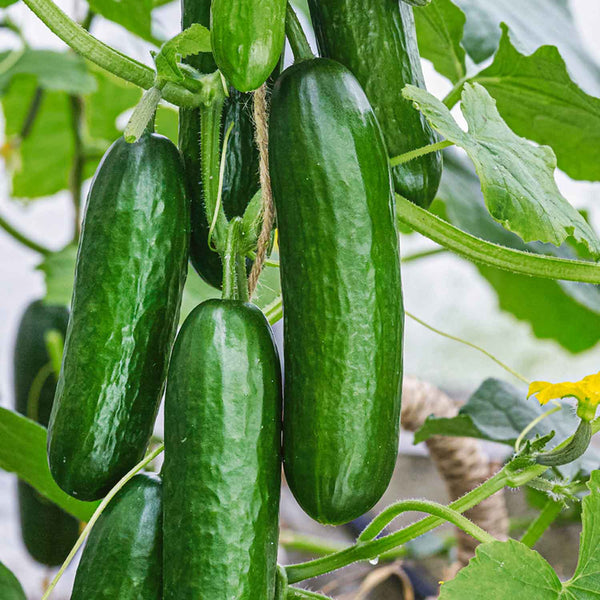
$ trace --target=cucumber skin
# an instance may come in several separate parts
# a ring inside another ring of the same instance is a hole
[[[92,500],[102,498],[143,456],[151,435],[166,376],[167,362],[177,325],[188,256],[189,205],[184,183],[183,165],[177,148],[164,136],[145,134],[134,144],[127,144],[122,138],[113,144],[102,160],[91,186],[78,256],[71,312],[62,367],[49,429],[48,452],[50,468],[55,480],[64,491],[82,500]]]
[[[162,596],[162,487],[160,479],[155,475],[141,474],[133,477],[118,493],[109,504],[94,526],[83,552],[76,576],[71,600],[160,600]]]
[[[3,600],[27,600],[27,599],[20,583],[12,572],[0,561],[0,598]]]
[[[230,599],[252,600],[273,598],[275,588],[281,467],[280,448],[281,416],[281,384],[280,365],[269,325],[260,310],[252,305],[230,300],[209,300],[197,307],[183,324],[175,345],[170,366],[165,405],[164,528],[164,600]]]
[[[372,105],[382,129],[389,153],[391,157],[437,142],[439,138],[422,114],[401,93],[406,84],[410,84],[425,88],[418,48],[412,7],[399,0],[309,0],[310,10],[315,29],[319,49],[323,56],[339,61],[351,70],[362,86]],[[418,205],[428,209],[437,192],[442,174],[441,152],[435,152],[395,167],[392,171],[396,191]]]
[[[311,517],[323,523],[341,524],[362,515],[378,501],[390,481],[397,455],[401,393],[403,313],[398,244],[387,155],[375,115],[356,79],[344,66],[325,58],[295,64],[284,72],[275,86],[271,107],[270,158],[273,193],[278,215],[281,274],[284,314],[285,386],[284,428],[284,467],[289,486],[301,506]]]
[[[17,334],[13,358],[15,409],[21,414],[29,417],[46,427],[50,416],[56,387],[56,379],[53,373],[46,379],[39,396],[37,414],[32,414],[29,404],[30,389],[38,373],[50,363],[44,336],[47,331],[55,330],[65,336],[69,315],[66,307],[46,304],[39,300],[29,304],[21,319]],[[18,495],[21,533],[23,541],[31,557],[38,562],[51,567],[61,565],[77,540],[79,533],[79,521],[44,498],[32,487],[19,479],[18,484]]]
[[[242,216],[248,204],[259,188],[259,155],[254,139],[252,107],[252,96],[230,88],[229,97],[225,99],[221,132],[222,138],[232,122],[234,126],[228,141],[222,193],[222,204],[227,218]],[[191,219],[190,260],[197,273],[209,284],[220,289],[222,285],[223,266],[219,254],[209,248],[208,241],[209,224],[206,217],[201,178],[200,147],[200,115],[198,109],[180,109],[179,130],[179,144],[185,163],[187,184],[191,197]],[[186,29],[196,22],[208,28],[210,22],[210,0],[182,0],[182,28]],[[211,53],[203,53],[185,59],[189,64],[203,73],[209,73],[217,69]]]
[[[285,36],[286,0],[213,0],[211,8],[211,18],[210,27],[213,52],[216,63],[229,82],[239,91],[250,92],[260,87],[268,78],[276,67],[284,47]]]

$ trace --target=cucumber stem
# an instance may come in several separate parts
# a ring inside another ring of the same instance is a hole
[[[212,233],[209,237],[208,243],[212,246],[213,241],[218,252],[223,250],[227,233],[227,219],[223,209],[219,204],[219,187],[221,167],[221,157],[220,142],[221,124],[225,95],[216,91],[209,104],[200,106],[200,146],[202,183],[207,221],[211,226]]]
[[[524,544],[531,548],[534,546],[548,528],[556,519],[558,517],[564,506],[562,502],[558,502],[550,498],[549,499],[538,516],[530,525],[520,541]]]
[[[31,239],[8,223],[4,217],[0,215],[0,228],[2,229],[14,239],[24,246],[44,256],[50,255],[53,252],[48,248],[39,244]]]
[[[454,145],[454,142],[447,140],[443,140],[441,141],[418,148],[394,157],[390,159],[390,166],[393,167],[409,162],[418,158]]]
[[[223,288],[222,299],[240,299],[247,302],[248,296],[244,259],[239,253],[239,240],[241,232],[242,220],[240,217],[236,217],[228,224],[225,250],[222,256],[223,268]],[[241,266],[239,261],[241,258]],[[242,273],[239,272],[243,269]]]
[[[71,19],[51,0],[23,0],[29,9],[57,36],[80,55],[120,78],[146,89],[153,87],[155,82],[155,74],[154,70],[123,54],[97,39],[76,22]],[[170,82],[165,86],[163,97],[169,102],[182,107],[196,107],[201,101],[201,93],[192,92],[184,86]]]
[[[286,10],[286,34],[294,55],[295,61],[309,60],[315,58],[298,18],[290,3],[288,2]]]
[[[600,263],[560,258],[526,252],[489,242],[467,233],[414,204],[402,196],[396,194],[397,219],[414,230],[442,246],[476,263],[491,266],[512,272],[537,277],[600,284]]]
[[[160,86],[153,86],[144,93],[140,101],[135,108],[133,113],[126,126],[124,133],[124,138],[126,142],[131,143],[137,142],[145,131],[152,126],[157,108],[162,96],[162,92]]]
[[[55,329],[47,331],[44,335],[45,344],[56,379],[58,379],[60,373],[64,348],[64,338],[61,332]]]

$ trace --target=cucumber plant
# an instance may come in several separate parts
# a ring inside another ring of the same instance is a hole
[[[447,505],[420,499],[399,500],[376,515],[348,548],[280,533],[281,474],[302,509],[317,522],[338,525],[363,517],[382,499],[397,464],[403,369],[405,314],[426,325],[404,309],[401,262],[423,261],[443,251],[437,248],[400,257],[399,232],[416,232],[477,265],[507,309],[574,353],[600,342],[600,244],[593,221],[565,200],[553,177],[556,165],[573,177],[600,180],[587,146],[600,140],[600,100],[577,87],[557,49],[545,46],[526,56],[512,41],[510,27],[547,40],[541,19],[515,20],[502,4],[440,0],[309,0],[301,21],[286,0],[182,0],[182,31],[168,40],[156,40],[148,6],[131,18],[127,8],[94,3],[93,9],[154,45],[152,69],[93,36],[94,11],[77,24],[51,0],[22,1],[77,54],[23,49],[4,57],[1,95],[9,134],[2,155],[28,173],[9,168],[15,196],[42,196],[69,188],[74,216],[72,244],[55,253],[0,217],[0,228],[42,259],[48,297],[29,306],[20,324],[14,355],[16,413],[0,408],[0,468],[19,474],[22,534],[31,556],[48,567],[63,564],[42,597],[47,600],[86,538],[71,598],[105,600],[235,598],[239,600],[326,598],[296,585],[359,561],[387,560],[407,550],[406,544],[448,521],[479,542],[475,559],[440,589],[440,599],[534,597],[583,599],[600,592],[596,546],[600,484],[593,438],[599,429],[600,373],[571,382],[532,381],[483,350],[529,390],[487,378],[455,418],[428,418],[414,439],[421,441],[440,435],[480,438],[509,445],[513,453],[492,477]],[[462,514],[507,487],[533,489],[543,505],[520,539],[500,540]],[[571,579],[564,582],[532,547],[568,506],[584,526],[578,565]],[[562,8],[544,7],[568,34],[569,67],[594,79]],[[425,90],[421,55],[452,84],[442,100]],[[45,153],[38,132],[57,132],[64,104],[72,137]],[[279,545],[316,550],[321,557],[297,564],[277,565]],[[25,596],[16,578],[0,562],[0,597],[21,600]],[[391,534],[386,527],[408,510],[428,515]],[[165,391],[164,443],[151,437]],[[284,352],[281,362],[270,325],[283,320]],[[501,32],[472,32],[503,14]],[[85,177],[95,171],[85,206],[81,199]],[[116,118],[134,108],[122,137]],[[459,102],[468,128],[461,127],[451,109]],[[316,57],[305,32],[311,25],[316,36]],[[528,396],[557,404],[545,412]],[[148,471],[164,451],[161,475]],[[563,397],[576,401],[577,411],[564,411]],[[443,303],[439,282],[431,280],[432,294]],[[522,9],[539,17],[539,0]],[[80,535],[76,517],[88,522]],[[286,36],[293,54],[284,56]],[[188,260],[199,275],[187,274]]]

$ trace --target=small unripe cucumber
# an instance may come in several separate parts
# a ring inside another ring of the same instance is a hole
[[[46,304],[41,301],[35,301],[28,306],[21,319],[17,334],[13,358],[15,407],[18,412],[47,427],[53,403],[56,387],[56,377],[46,345],[45,335],[53,330],[65,337],[69,315],[66,307]],[[25,546],[34,560],[48,566],[58,566],[64,561],[78,537],[79,521],[71,516],[42,496],[33,488],[23,481],[18,481],[18,492],[21,532]]]
[[[214,57],[218,67],[234,87],[240,91],[247,92],[257,89],[264,83],[276,67],[284,46],[285,36],[285,24],[287,0],[213,0],[211,8],[211,32]]]
[[[173,143],[163,136],[145,133],[137,143],[129,144],[121,138],[112,145],[102,160],[91,187],[78,254],[71,313],[66,339],[63,362],[49,428],[48,455],[52,475],[64,491],[83,500],[99,499],[143,457],[151,435],[166,376],[167,362],[178,322],[182,291],[187,269],[189,226],[189,206],[181,157]]]
[[[282,74],[273,90],[270,127],[270,166],[274,198],[278,217],[284,323],[285,380],[284,437],[284,466],[289,487],[304,510],[313,518],[324,523],[337,524],[347,522],[366,512],[379,500],[390,480],[397,456],[401,391],[403,312],[398,243],[387,153],[375,115],[358,81],[346,67],[327,59],[312,59],[295,64]]]
[[[232,300],[209,300],[196,308],[185,321],[178,335],[170,364],[165,404],[164,521],[164,600],[265,600],[273,598],[275,590],[281,462],[280,456],[281,388],[280,366],[269,325],[260,310],[253,305]]]
[[[133,477],[113,498],[94,526],[84,549],[75,579],[71,600],[161,600],[162,594],[162,487],[160,479],[155,475],[141,474]]]

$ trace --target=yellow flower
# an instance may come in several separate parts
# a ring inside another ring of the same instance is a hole
[[[599,373],[587,376],[581,380],[576,382],[565,382],[553,384],[548,382],[538,381],[532,382],[529,388],[528,397],[535,395],[542,406],[553,399],[561,399],[567,397],[573,397],[577,399],[578,403],[578,408],[577,412],[581,419],[590,420],[594,418],[597,406],[600,404],[600,371]]]

